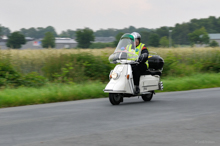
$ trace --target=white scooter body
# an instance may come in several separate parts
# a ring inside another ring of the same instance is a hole
[[[111,78],[109,83],[107,85],[104,90],[104,92],[109,93],[118,93],[133,94],[133,96],[135,92],[135,88],[133,78],[131,65],[128,62],[127,64],[123,64],[117,65],[114,69],[110,74],[113,72],[118,74],[118,77],[115,79]],[[160,88],[160,76],[156,75],[155,76],[149,75],[142,75],[140,78],[139,89],[140,87],[140,94],[147,94],[152,91],[161,89]]]
[[[114,63],[115,64],[120,63],[119,65],[115,66],[114,70],[111,71],[109,76],[110,80],[104,90],[105,93],[109,93],[109,98],[110,102],[114,105],[117,105],[121,103],[119,102],[123,102],[123,98],[126,97],[138,96],[140,95],[144,101],[149,101],[153,98],[154,90],[163,90],[163,85],[161,81],[160,83],[160,77],[161,73],[160,71],[158,76],[158,72],[155,73],[151,72],[146,72],[147,75],[141,75],[139,84],[140,92],[137,94],[134,84],[134,82],[132,72],[131,64],[138,64],[138,62],[137,61],[141,53],[137,47],[136,49],[135,38],[133,35],[129,34],[124,34],[121,38],[113,54],[109,56],[109,59],[110,63]]]

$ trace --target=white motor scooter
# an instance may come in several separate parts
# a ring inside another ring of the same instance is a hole
[[[109,76],[110,80],[104,90],[105,93],[109,93],[109,99],[112,105],[117,105],[123,102],[123,98],[126,97],[141,96],[144,101],[151,101],[152,98],[155,90],[163,90],[163,84],[160,80],[160,77],[162,72],[162,68],[164,63],[162,58],[158,56],[149,56],[149,62],[150,68],[145,73],[141,75],[139,84],[140,92],[139,94],[135,94],[135,89],[132,72],[132,68],[131,65],[139,64],[136,60],[137,60],[140,54],[138,56],[135,52],[135,40],[133,35],[129,34],[124,34],[121,38],[114,53],[109,57],[109,61],[112,63],[121,63],[117,65],[113,68],[115,69],[110,72]],[[131,47],[128,46],[133,46]]]

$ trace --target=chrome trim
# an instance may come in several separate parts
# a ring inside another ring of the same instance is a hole
[[[126,91],[124,90],[115,90],[107,89],[102,90],[105,92],[114,93],[126,93]]]
[[[163,82],[161,80],[159,83],[159,90],[163,90]]]
[[[141,86],[144,87],[148,87],[157,86],[159,85],[150,85],[146,86]]]
[[[149,91],[147,92],[142,92],[139,94],[151,94],[151,92]]]
[[[105,89],[102,91],[114,91],[111,89]]]

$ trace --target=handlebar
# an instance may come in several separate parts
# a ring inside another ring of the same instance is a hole
[[[137,61],[127,60],[116,60],[116,63],[120,63],[131,64],[138,64],[140,63],[136,60]]]

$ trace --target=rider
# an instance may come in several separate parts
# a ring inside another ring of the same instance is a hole
[[[138,64],[132,65],[133,77],[134,78],[135,92],[137,95],[140,91],[139,84],[141,73],[145,72],[148,68],[149,67],[148,60],[148,56],[149,52],[147,47],[145,46],[146,45],[140,42],[141,40],[141,35],[139,33],[135,32],[131,33],[131,35],[133,35],[135,39],[136,45],[135,53],[138,54],[139,54],[140,50],[141,52],[141,53],[137,61],[140,63]]]

